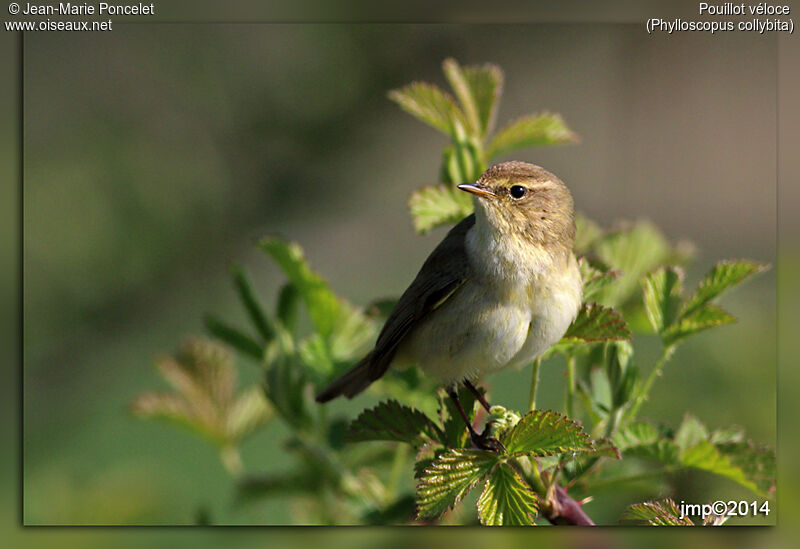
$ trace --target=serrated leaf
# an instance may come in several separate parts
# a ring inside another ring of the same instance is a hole
[[[503,75],[499,67],[489,64],[482,66],[461,67],[454,59],[446,59],[443,64],[443,70],[459,102],[472,133],[482,138],[486,135],[492,124],[498,100],[501,92]]]
[[[719,307],[711,304],[707,304],[696,310],[688,316],[684,317],[675,325],[666,330],[662,336],[662,340],[665,346],[673,345],[682,340],[701,331],[714,327],[735,322],[736,318],[732,316]]]
[[[608,285],[598,292],[597,301],[607,306],[615,306],[623,304],[635,291],[642,277],[659,265],[665,263],[672,252],[669,244],[657,227],[647,221],[640,221],[625,228],[604,235],[594,243],[593,249],[599,259],[610,268],[621,272],[619,279]]]
[[[774,452],[765,448],[759,448],[751,443],[733,443],[716,446],[707,441],[703,441],[695,446],[684,451],[681,456],[681,463],[685,466],[704,470],[727,478],[751,490],[758,495],[765,496],[774,489],[775,477],[775,459]]]
[[[454,187],[441,185],[423,187],[413,192],[409,200],[409,206],[415,229],[418,233],[423,234],[439,226],[456,223],[473,212],[473,204],[470,195]]]
[[[666,499],[659,501],[652,501],[631,505],[626,511],[622,518],[624,520],[642,520],[653,526],[693,526],[692,520],[685,516],[682,519],[680,511],[672,499]]]
[[[467,124],[464,114],[458,107],[452,97],[434,85],[421,82],[414,82],[402,88],[389,92],[389,98],[400,106],[404,110],[421,121],[449,135],[453,135],[456,124],[466,128]]]
[[[527,147],[573,143],[578,142],[578,137],[567,125],[559,114],[545,112],[522,117],[510,123],[496,133],[491,140],[487,150],[487,157],[492,158],[513,150]]]
[[[265,237],[259,243],[259,247],[277,262],[289,280],[296,288],[306,305],[315,331],[329,344],[332,356],[337,359],[351,358],[373,335],[375,325],[356,308],[344,299],[335,295],[324,280],[310,268],[299,245],[293,242],[287,242],[275,237]]]
[[[394,400],[388,400],[380,403],[371,409],[365,410],[352,422],[346,438],[347,442],[355,442],[381,440],[404,442],[418,447],[428,441],[433,440],[441,442],[444,437],[442,430],[429,418],[421,412],[401,404]]]
[[[731,287],[740,283],[752,275],[765,271],[769,266],[748,260],[725,260],[717,263],[699,284],[695,293],[687,302],[682,312],[682,316],[690,316],[710,301]]]
[[[610,308],[594,303],[584,303],[579,311],[577,316],[561,340],[577,340],[589,342],[620,340],[630,339],[631,335],[630,330],[620,314]]]
[[[492,471],[477,502],[478,514],[479,519],[483,525],[492,526],[501,526],[505,525],[518,526],[532,526],[538,511],[538,499],[535,493],[512,467],[507,463],[499,463]]]
[[[709,434],[707,428],[693,415],[686,413],[682,422],[675,434],[674,441],[681,450],[685,450],[709,439]]]
[[[680,450],[674,442],[663,438],[656,427],[643,421],[630,423],[615,433],[613,437],[613,441],[626,457],[638,457],[652,459],[668,465],[675,465],[680,463]]]
[[[252,358],[259,361],[263,359],[264,350],[262,346],[252,338],[237,329],[232,327],[213,315],[205,315],[204,322],[206,329],[211,335],[235,349]]]
[[[660,335],[676,321],[681,303],[683,272],[679,267],[666,267],[662,266],[646,276],[642,281],[643,299],[647,316],[655,332]]]
[[[232,270],[232,276],[237,293],[253,325],[262,338],[264,342],[269,342],[274,336],[274,329],[262,309],[253,291],[252,286],[249,280],[242,269],[235,266]]]
[[[598,294],[602,288],[606,286],[621,276],[621,273],[613,270],[603,271],[591,265],[587,258],[581,257],[578,261],[579,268],[583,285],[583,302],[590,302],[594,296]]]
[[[452,449],[439,456],[424,472],[417,486],[417,509],[419,518],[436,518],[452,507],[466,495],[469,490],[487,474],[498,461],[498,456],[494,453],[480,450]]]
[[[523,454],[531,456],[545,456],[567,452],[594,451],[593,442],[578,423],[556,412],[549,410],[533,410],[522,417],[520,421],[502,437],[502,441],[509,454]]]

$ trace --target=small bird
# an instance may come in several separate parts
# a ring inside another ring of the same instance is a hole
[[[577,315],[582,299],[582,281],[573,249],[575,230],[572,196],[563,182],[550,172],[536,165],[515,161],[498,164],[487,169],[475,183],[458,185],[459,189],[473,194],[474,212],[453,227],[427,259],[414,280],[398,301],[382,329],[373,350],[350,370],[334,381],[316,396],[320,404],[341,395],[352,398],[385,373],[389,368],[416,364],[427,374],[440,382],[456,405],[469,430],[472,442],[477,448],[496,449],[500,443],[486,433],[477,434],[458,401],[456,389],[461,382],[473,392],[488,412],[489,404],[471,381],[510,366],[521,367],[530,363],[561,338]]]

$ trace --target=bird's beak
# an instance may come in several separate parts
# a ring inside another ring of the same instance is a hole
[[[474,194],[480,197],[492,198],[498,196],[491,191],[488,187],[480,183],[475,183],[473,184],[462,184],[458,185],[458,189]]]

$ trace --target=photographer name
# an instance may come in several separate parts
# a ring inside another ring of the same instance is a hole
[[[24,15],[92,15],[96,14],[101,15],[154,15],[155,12],[153,3],[149,4],[137,3],[139,4],[112,4],[101,2],[97,5],[83,3],[60,3],[56,5],[40,5],[27,3],[21,13]]]

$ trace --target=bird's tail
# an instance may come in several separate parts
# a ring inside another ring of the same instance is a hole
[[[332,382],[324,389],[316,395],[316,401],[320,403],[326,402],[341,395],[351,398],[365,390],[377,377],[372,375],[374,370],[371,367],[373,353],[371,352],[351,369],[347,372]]]

